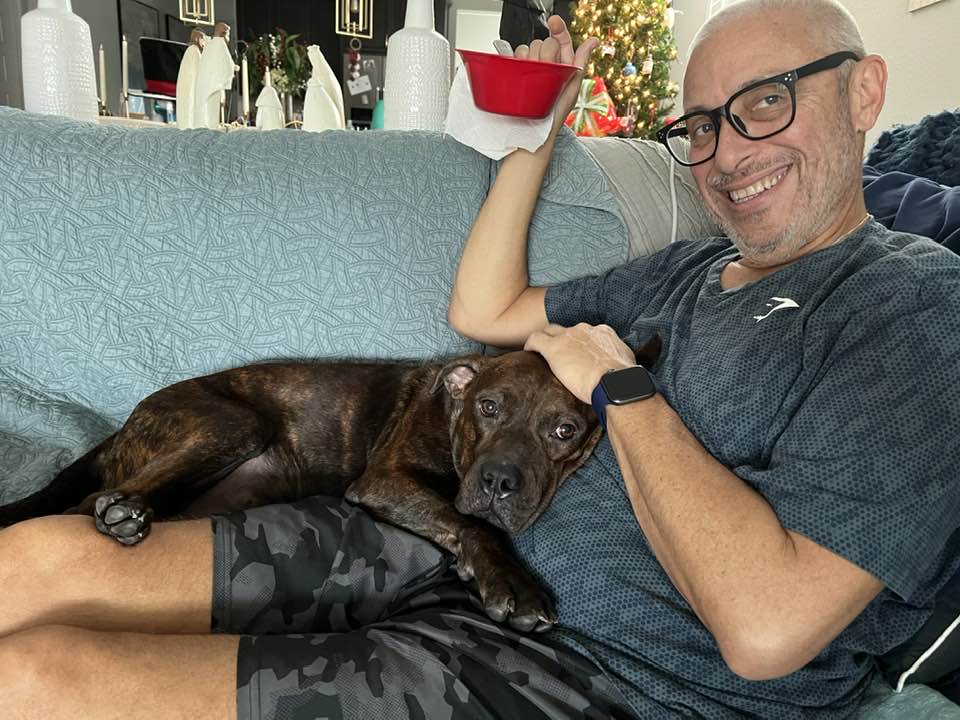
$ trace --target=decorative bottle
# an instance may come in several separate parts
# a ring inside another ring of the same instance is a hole
[[[442,130],[446,116],[450,82],[450,43],[434,29],[434,0],[407,0],[405,26],[390,36],[388,43],[384,92],[384,129]]]
[[[30,112],[63,115],[79,120],[97,121],[98,107],[93,58],[93,49],[89,26],[84,20],[72,12],[71,0],[38,0],[38,7],[21,17],[22,45],[22,66],[25,109]]]

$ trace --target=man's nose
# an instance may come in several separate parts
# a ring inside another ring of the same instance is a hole
[[[727,174],[731,174],[737,171],[745,161],[748,161],[757,150],[757,142],[749,139],[739,133],[733,124],[740,120],[735,114],[733,123],[724,116],[719,127],[716,152],[713,159],[714,166],[717,171]]]

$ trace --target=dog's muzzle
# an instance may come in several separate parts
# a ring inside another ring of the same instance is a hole
[[[515,464],[504,462],[487,462],[480,467],[480,488],[485,495],[498,499],[503,499],[519,491],[522,485],[522,472]]]

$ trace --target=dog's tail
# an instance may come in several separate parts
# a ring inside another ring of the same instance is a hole
[[[83,456],[65,468],[44,488],[26,497],[0,508],[0,528],[8,526],[23,520],[46,515],[59,514],[77,505],[90,494],[102,488],[102,481],[98,459],[101,453],[113,443],[113,434]]]

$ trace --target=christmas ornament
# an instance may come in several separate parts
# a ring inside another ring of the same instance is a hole
[[[622,75],[626,77],[636,75],[637,71],[636,66],[631,62],[633,61],[628,61],[624,67],[622,71]]]
[[[651,74],[653,70],[654,61],[652,55],[649,55],[644,61],[641,68],[641,73],[646,76]]]
[[[636,125],[636,106],[633,100],[628,102],[626,113],[619,118],[621,133],[624,137],[629,137],[633,135]]]
[[[608,28],[607,38],[606,42],[602,45],[601,50],[602,57],[614,57],[616,50],[614,43],[614,33],[613,28]]]
[[[579,136],[602,137],[614,134],[621,130],[620,120],[617,116],[616,108],[608,92],[603,79],[598,76],[582,80],[577,101],[573,109],[566,119],[565,124],[572,129]]]

